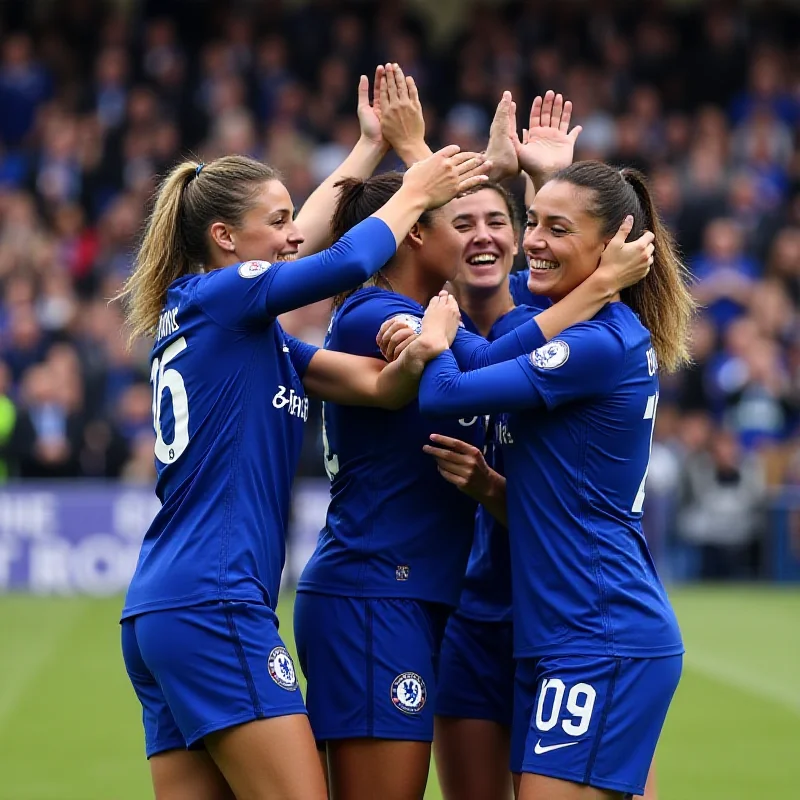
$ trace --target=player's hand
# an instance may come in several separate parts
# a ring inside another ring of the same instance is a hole
[[[431,351],[436,351],[436,355],[449,348],[455,338],[461,323],[461,319],[458,304],[454,296],[445,291],[441,291],[438,296],[431,299],[423,317],[422,328],[418,341],[426,344]]]
[[[369,99],[369,81],[366,75],[361,75],[358,86],[358,96],[357,113],[362,138],[378,147],[387,147],[388,145],[385,141],[382,132],[381,119],[382,115],[381,102],[381,88],[385,79],[383,66],[379,65],[376,70],[373,88],[373,103]]]
[[[516,132],[516,104],[513,100],[510,92],[505,91],[498,105],[491,125],[489,138],[485,155],[492,165],[489,175],[492,180],[499,181],[516,176],[521,172],[515,144],[515,139],[511,132]]]
[[[381,85],[381,107],[380,126],[384,140],[403,158],[403,153],[424,145],[425,123],[416,85],[413,78],[405,75],[398,64],[387,64],[383,67],[384,75]]]
[[[410,316],[403,315],[384,321],[376,337],[377,346],[388,363],[394,361],[419,335],[416,328],[412,325]]]
[[[634,219],[629,214],[623,221],[614,237],[610,240],[603,251],[597,271],[600,277],[607,279],[612,290],[617,291],[636,284],[648,274],[654,259],[654,234],[647,230],[637,239],[631,242],[626,241],[633,227]]]
[[[534,99],[531,109],[528,128],[523,130],[522,141],[517,134],[515,126],[511,131],[520,167],[533,178],[535,182],[556,171],[570,165],[573,160],[575,142],[582,129],[579,125],[568,131],[573,108],[570,100],[565,102],[562,95],[549,90],[543,97],[538,96]]]
[[[499,476],[488,465],[481,450],[461,440],[438,434],[430,434],[431,444],[423,445],[423,451],[436,459],[439,473],[449,482],[474,499],[481,501],[490,494],[495,482]]]
[[[403,187],[419,193],[424,200],[426,208],[431,209],[444,205],[460,193],[487,181],[491,162],[487,161],[483,154],[466,152],[460,152],[458,145],[448,145],[427,158],[412,165],[403,176]]]

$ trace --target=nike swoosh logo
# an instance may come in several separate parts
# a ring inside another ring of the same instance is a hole
[[[581,742],[575,741],[547,746],[541,746],[541,740],[538,740],[534,748],[534,754],[544,754],[556,750],[572,746]]]

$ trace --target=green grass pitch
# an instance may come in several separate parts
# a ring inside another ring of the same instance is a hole
[[[800,798],[800,589],[736,588],[679,588],[671,592],[688,646],[684,674],[659,746],[658,763],[661,800],[765,800],[769,798]],[[117,619],[121,599],[46,598],[0,596],[0,800],[137,800],[152,797],[143,750],[139,708],[121,663]],[[280,603],[281,631],[291,646],[291,596]],[[425,800],[441,798],[433,776]]]

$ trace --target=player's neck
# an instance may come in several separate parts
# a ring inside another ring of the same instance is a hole
[[[429,302],[443,287],[441,279],[413,268],[409,264],[404,268],[390,266],[382,270],[394,292],[401,294],[414,300],[425,308]]]
[[[470,319],[480,334],[486,338],[496,321],[514,308],[514,302],[510,294],[507,282],[499,287],[495,287],[489,291],[461,291],[457,298],[461,308]]]

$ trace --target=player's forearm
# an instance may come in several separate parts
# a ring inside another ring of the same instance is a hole
[[[331,241],[331,213],[336,204],[338,191],[335,184],[345,178],[366,178],[371,176],[387,152],[387,148],[362,137],[358,141],[346,159],[306,200],[297,216],[296,222],[305,239],[300,248],[300,256],[314,253],[327,247]]]
[[[536,315],[535,319],[547,342],[572,325],[592,319],[620,290],[605,274],[594,273],[560,301]]]
[[[433,152],[422,138],[421,139],[403,143],[398,142],[394,146],[395,151],[408,168],[415,163],[429,157]]]
[[[484,507],[498,522],[507,527],[506,492],[506,478],[493,470],[490,470],[490,480],[486,492],[477,497],[473,495],[473,499],[478,500]]]
[[[545,344],[547,339],[539,327],[537,318],[533,318],[527,322],[490,343],[486,342],[482,337],[460,328],[451,348],[459,367],[466,371],[479,369],[495,364],[511,360],[537,349]]]

